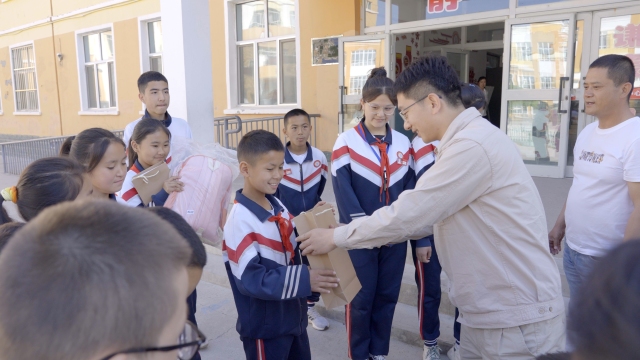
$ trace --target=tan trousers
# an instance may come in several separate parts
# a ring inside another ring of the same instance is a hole
[[[565,315],[563,314],[551,319],[522,326],[498,329],[484,329],[472,328],[462,325],[461,334],[461,359],[466,360],[496,360],[500,359],[517,360],[529,360],[543,354],[565,351]]]

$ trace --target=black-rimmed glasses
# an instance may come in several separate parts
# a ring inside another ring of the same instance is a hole
[[[201,345],[205,342],[206,337],[194,324],[189,321],[187,321],[184,329],[178,339],[178,344],[169,346],[157,347],[135,348],[116,352],[102,359],[103,360],[109,360],[117,355],[124,354],[155,352],[166,352],[176,350],[178,350],[178,360],[191,360],[199,350]]]
[[[399,112],[400,115],[404,121],[407,121],[406,115],[409,108],[422,101],[432,94],[430,93],[418,100],[413,103],[405,108],[402,112]],[[442,99],[442,96],[435,94],[441,99]]]

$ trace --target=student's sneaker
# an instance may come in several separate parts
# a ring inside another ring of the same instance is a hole
[[[314,329],[321,331],[328,329],[329,325],[328,320],[320,315],[315,308],[316,307],[309,307],[307,312],[309,325],[310,323]]]
[[[448,356],[450,360],[461,360],[460,350],[460,346],[459,343],[456,342],[447,353],[447,357]]]
[[[369,358],[372,360],[386,360],[386,356],[384,355],[373,355]]]
[[[440,360],[440,349],[438,345],[431,346],[427,346],[425,345],[423,349],[423,360]]]
[[[209,339],[205,339],[205,340],[200,346],[200,350],[206,349],[208,347],[209,343]]]

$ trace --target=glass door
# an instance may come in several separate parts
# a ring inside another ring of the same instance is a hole
[[[469,53],[468,51],[453,49],[442,49],[442,55],[446,57],[449,63],[455,70],[458,75],[461,82],[468,82],[469,74]]]
[[[514,142],[531,175],[560,178],[564,177],[567,161],[568,135],[572,84],[571,79],[574,61],[575,14],[568,14],[538,18],[527,18],[511,19],[506,22],[506,42],[510,48],[505,49],[501,122],[501,127]]]
[[[394,72],[390,68],[391,62],[389,58],[390,34],[376,35],[350,37],[339,37],[339,46],[339,132],[343,132],[357,125],[363,114],[360,104],[362,96],[362,89],[372,68],[384,66],[389,76],[393,77]]]

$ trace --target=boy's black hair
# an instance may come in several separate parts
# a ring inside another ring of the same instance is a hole
[[[293,109],[286,113],[283,119],[285,129],[288,125],[288,120],[290,117],[297,116],[304,116],[308,119],[309,125],[311,125],[311,121],[309,115],[305,110],[296,108],[297,109]]]
[[[156,81],[165,81],[168,86],[168,81],[166,77],[162,73],[155,71],[148,71],[142,74],[141,74],[137,81],[137,85],[140,93],[143,95],[149,82]]]
[[[11,237],[20,229],[25,225],[25,223],[19,222],[11,222],[0,225],[0,254],[2,250],[8,242]]]
[[[477,85],[464,83],[465,84],[461,84],[461,94],[462,102],[465,108],[469,108],[473,107],[479,110],[486,106],[486,100],[483,91]]]
[[[85,167],[73,159],[65,157],[51,157],[36,160],[27,166],[20,175],[16,188],[17,194],[17,209],[24,220],[29,221],[37,216],[43,209],[59,203],[76,199],[82,189],[84,182]],[[3,208],[0,212],[0,224],[13,221]],[[0,196],[0,207],[5,199]]]
[[[483,80],[487,81],[485,80],[488,79],[484,76],[483,76],[479,77],[479,78],[477,82],[478,83]]]
[[[632,85],[628,97],[628,101],[633,91],[633,87],[635,80],[635,68],[632,60],[628,56],[613,54],[605,55],[595,60],[588,68],[602,68],[607,69],[608,78],[612,80],[617,88],[618,87],[628,82]]]
[[[394,88],[398,94],[402,93],[405,96],[415,101],[419,100],[424,97],[433,92],[441,96],[448,103],[453,106],[458,106],[462,104],[461,95],[460,80],[456,72],[448,63],[446,58],[442,56],[427,56],[419,59],[403,71],[396,80]]]
[[[61,204],[48,208],[14,235],[0,255],[0,354],[7,359],[55,359],[76,360],[93,359],[108,352],[159,345],[158,340],[166,326],[176,317],[177,305],[184,302],[184,295],[176,288],[175,279],[183,279],[191,253],[188,246],[168,223],[142,209],[123,206],[112,201],[88,199]]]
[[[394,106],[397,106],[397,93],[395,89],[393,80],[387,77],[387,73],[384,67],[381,67],[372,69],[367,80],[362,89],[362,100],[365,102],[371,102],[381,95],[387,95]]]
[[[611,251],[597,261],[581,288],[572,297],[568,314],[567,331],[568,341],[576,350],[576,355],[585,360],[608,359],[637,359],[640,352],[640,263],[640,240],[626,242]]]
[[[189,265],[191,267],[204,268],[207,262],[207,254],[204,245],[195,231],[186,221],[182,216],[169,208],[161,207],[149,207],[148,209],[172,225],[175,230],[187,241],[192,250],[192,254]]]
[[[240,141],[237,147],[237,157],[240,162],[244,161],[252,165],[261,156],[271,151],[284,152],[284,146],[281,140],[273,133],[263,130],[254,130],[245,134]]]
[[[146,118],[141,120],[137,123],[129,140],[129,144],[127,144],[128,152],[128,159],[129,167],[134,165],[138,158],[138,154],[133,150],[132,146],[132,142],[139,144],[149,135],[154,133],[157,131],[163,131],[168,137],[170,141],[171,137],[171,134],[167,127],[160,121],[154,119]]]
[[[125,148],[124,141],[108,130],[100,128],[90,128],[79,133],[78,135],[67,138],[60,148],[60,155],[67,155],[81,164],[86,167],[86,171],[90,173],[95,169],[102,159],[111,143],[120,144]]]

